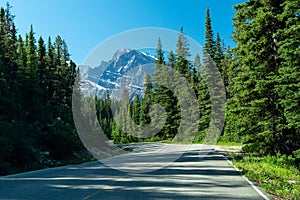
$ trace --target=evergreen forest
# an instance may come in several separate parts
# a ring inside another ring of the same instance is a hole
[[[212,101],[217,101],[219,97],[210,90],[207,81],[212,78],[206,63],[212,60],[217,68],[224,83],[226,102],[226,121],[219,120],[216,124],[223,123],[224,127],[216,125],[216,130],[220,132],[219,142],[243,143],[243,151],[262,156],[286,155],[294,157],[294,163],[300,163],[300,8],[298,0],[263,1],[259,0],[250,0],[234,6],[235,14],[233,21],[234,31],[231,37],[237,45],[232,47],[225,45],[218,30],[213,30],[213,21],[208,7],[204,14],[206,18],[203,51],[191,59],[188,40],[182,27],[179,31],[175,49],[166,54],[163,50],[164,41],[158,39],[156,53],[156,72],[145,76],[143,96],[137,96],[130,101],[125,87],[123,93],[123,101],[113,100],[107,93],[106,98],[90,97],[95,99],[98,121],[108,138],[118,144],[137,142],[171,142],[177,134],[182,113],[176,95],[168,88],[154,83],[161,73],[160,65],[167,65],[185,77],[193,89],[198,100],[200,115],[193,143],[205,143],[212,116]],[[66,41],[62,37],[48,38],[36,37],[33,26],[30,27],[30,31],[24,36],[18,35],[9,3],[6,8],[1,8],[0,15],[0,175],[9,174],[43,168],[88,161],[92,158],[85,149],[77,134],[72,115],[72,94],[75,80],[79,75],[78,66],[72,61]],[[115,121],[125,124],[129,117],[138,125],[144,126],[152,122],[148,112],[152,104],[160,104],[167,113],[165,125],[157,134],[147,138],[133,136],[125,132]],[[115,120],[111,108],[118,107],[124,101],[129,103],[124,110],[120,109]],[[127,110],[131,116],[126,115]]]

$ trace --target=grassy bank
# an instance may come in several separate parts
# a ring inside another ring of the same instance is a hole
[[[233,160],[234,165],[241,170],[244,175],[251,180],[257,183],[270,194],[276,199],[300,199],[300,174],[299,165],[295,165],[295,159],[290,156],[288,157],[284,155],[282,156],[276,156],[258,157],[241,154],[232,154]]]

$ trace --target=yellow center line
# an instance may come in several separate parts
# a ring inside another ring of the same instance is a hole
[[[91,194],[83,198],[82,200],[88,200],[94,197],[98,194],[105,190],[106,189],[107,189],[111,186],[112,186],[116,183],[126,178],[131,174],[129,173],[128,173],[123,176],[116,179],[111,183],[102,187],[102,188]],[[147,166],[141,166],[143,167],[138,167],[137,170],[141,170]]]
[[[106,189],[110,188],[109,187],[122,180],[129,176],[129,173],[127,173],[127,174],[123,176],[116,179],[111,183],[102,187],[102,188],[91,194],[83,198],[82,200],[88,200],[92,198]]]

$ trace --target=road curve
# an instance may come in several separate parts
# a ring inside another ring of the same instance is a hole
[[[252,186],[226,159],[224,155],[209,146],[199,145],[192,145],[186,150],[185,145],[170,145],[171,151],[158,151],[166,145],[153,143],[144,143],[142,144],[128,145],[135,149],[132,153],[113,158],[108,162],[111,167],[106,166],[100,162],[94,162],[77,165],[73,165],[36,171],[14,175],[0,177],[0,199],[18,199],[27,200],[37,199],[39,200],[66,199],[92,200],[97,199],[113,200],[132,199],[154,200],[158,199],[173,200],[226,199],[261,200],[270,198],[258,189]],[[164,163],[164,158],[171,158],[173,150],[179,158],[174,162]],[[155,166],[152,170],[144,171],[149,167]],[[152,152],[155,148],[155,154]],[[132,169],[128,173],[128,169]]]

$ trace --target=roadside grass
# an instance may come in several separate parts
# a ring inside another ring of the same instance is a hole
[[[218,141],[216,145],[225,146],[241,146],[244,144],[236,142],[232,142]]]
[[[259,157],[243,154],[231,154],[233,161],[234,165],[241,170],[244,175],[251,180],[257,183],[270,194],[276,199],[285,199],[296,200],[300,199],[300,175],[299,164],[298,167],[295,163],[295,159],[291,156],[288,157],[284,155],[270,156],[263,157]]]

